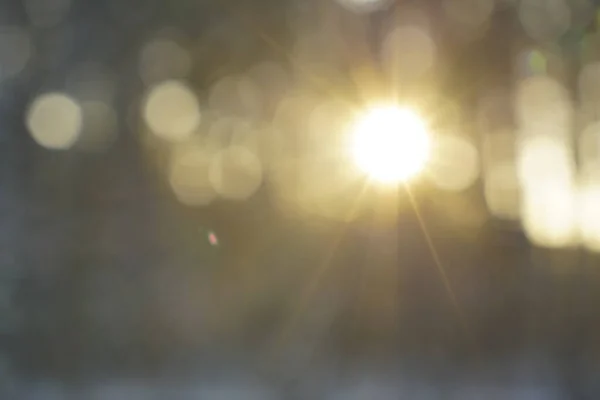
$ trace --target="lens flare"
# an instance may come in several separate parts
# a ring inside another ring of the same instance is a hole
[[[359,118],[353,130],[351,149],[355,161],[359,168],[374,180],[383,183],[390,184],[408,181],[422,171],[429,158],[431,144],[426,124],[419,115],[409,109],[395,106],[380,106],[372,108]]]

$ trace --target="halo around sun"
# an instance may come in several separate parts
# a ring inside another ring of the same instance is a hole
[[[353,127],[351,139],[351,150],[353,158],[358,167],[373,180],[386,184],[391,184],[409,181],[423,170],[429,158],[431,144],[428,129],[422,118],[415,112],[407,108],[390,105],[373,107],[360,116]]]

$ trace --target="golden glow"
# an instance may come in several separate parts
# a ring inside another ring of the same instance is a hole
[[[371,109],[361,116],[355,125],[353,131],[351,150],[355,161],[359,168],[373,179],[382,183],[390,184],[407,181],[422,171],[429,157],[430,149],[430,139],[425,122],[412,110],[395,106],[378,106]]]
[[[565,182],[555,181],[527,189],[523,192],[522,217],[522,222],[527,236],[534,244],[545,247],[554,248],[570,247],[576,245],[579,239],[576,205],[576,197],[575,188]]]
[[[600,204],[600,185],[596,182],[592,182],[581,188],[579,195],[578,213],[579,215],[579,227],[582,241],[586,248],[592,251],[600,252],[600,209],[597,204]]]
[[[174,80],[160,82],[150,90],[144,105],[143,112],[143,116],[147,125],[155,135],[165,140],[172,142],[181,142],[191,137],[201,123],[201,116],[200,107],[198,99],[190,87],[186,84],[182,82]]]

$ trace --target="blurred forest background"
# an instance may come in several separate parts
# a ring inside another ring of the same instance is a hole
[[[587,0],[427,0],[413,1],[221,0],[0,0],[0,398],[159,398],[169,392],[176,398],[286,398],[392,399],[401,394],[424,399],[481,397],[593,399],[600,390],[600,315],[595,308],[600,299],[600,198],[596,195],[581,206],[538,202],[534,220],[522,215],[523,182],[517,180],[514,142],[525,125],[534,130],[560,130],[567,144],[541,157],[540,179],[563,174],[562,149],[573,158],[572,176],[594,175],[600,155],[600,128],[595,123],[600,96],[600,41],[596,1]],[[368,100],[392,95],[418,104],[439,131],[459,131],[460,142],[450,149],[448,168],[394,194],[368,187],[357,212],[353,207],[363,181],[341,188],[333,184],[346,178],[344,164],[298,162],[289,168],[275,161],[302,160],[331,146],[331,128]],[[233,141],[243,150],[216,182],[201,181],[207,167],[200,155],[185,165],[194,182],[178,187],[178,152]],[[70,123],[68,108],[82,113],[78,137],[61,142],[44,136],[44,129],[59,130]],[[34,121],[35,103],[48,93],[56,93],[65,105]],[[566,214],[585,209],[582,238],[573,241]],[[157,87],[173,94],[151,103]],[[543,199],[564,199],[556,192],[543,192]],[[112,380],[133,382],[115,389]],[[165,381],[162,393],[150,388]]]

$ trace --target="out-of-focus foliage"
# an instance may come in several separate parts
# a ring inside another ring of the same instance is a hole
[[[0,3],[0,398],[65,398],[73,386],[54,383],[76,381],[93,398],[254,398],[292,398],[389,398],[401,393],[412,398],[467,397],[448,371],[465,371],[473,396],[594,398],[598,359],[598,253],[600,249],[600,113],[600,62],[597,3],[586,0],[269,1],[111,0],[25,0]],[[430,123],[433,147],[431,161],[417,183],[398,190],[367,184],[346,152],[350,122],[366,107],[381,100],[405,102],[419,110]],[[400,385],[369,376],[382,365],[406,380]],[[128,380],[131,376],[160,376],[153,386]],[[206,376],[199,388],[181,377],[187,374]],[[118,375],[124,382],[82,385]],[[241,384],[215,384],[212,375],[231,382],[242,376]],[[497,384],[500,374],[510,383]]]

